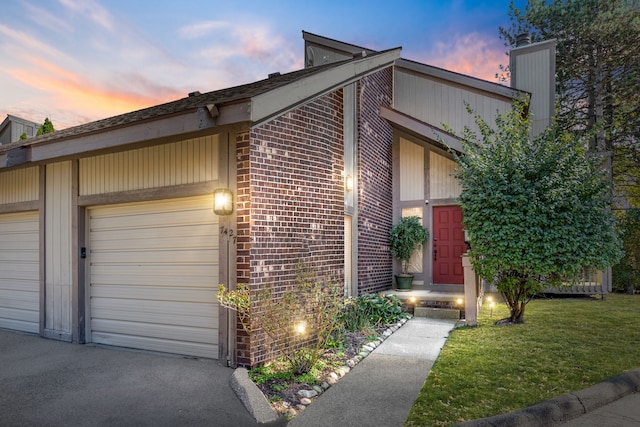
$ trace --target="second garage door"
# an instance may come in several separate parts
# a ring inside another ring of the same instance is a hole
[[[5,214],[0,215],[0,328],[5,328],[35,333],[39,332],[39,315],[40,311],[39,300],[40,291],[39,282],[39,219],[38,212],[29,212]]]
[[[89,210],[89,291],[90,341],[97,343],[212,358],[218,358],[218,306],[216,300],[219,255],[217,218],[212,209],[212,196],[197,197],[96,207]]]

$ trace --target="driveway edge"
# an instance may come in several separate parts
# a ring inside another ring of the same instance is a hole
[[[506,427],[529,426],[551,426],[580,416],[617,400],[632,393],[640,391],[640,369],[636,369],[577,392],[563,395],[518,411],[486,418],[455,424],[459,427]]]
[[[258,423],[263,424],[272,423],[278,420],[279,416],[273,409],[263,394],[255,384],[249,379],[247,369],[239,367],[235,369],[230,378],[230,386],[248,411]]]

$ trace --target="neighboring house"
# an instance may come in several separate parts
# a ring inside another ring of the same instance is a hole
[[[226,310],[219,310],[215,295],[218,283],[249,283],[253,293],[274,285],[281,291],[296,286],[296,265],[301,260],[317,271],[320,279],[344,282],[347,295],[384,291],[393,287],[394,263],[389,254],[388,231],[401,215],[419,215],[433,236],[412,266],[423,289],[457,289],[461,282],[460,254],[462,250],[461,214],[455,200],[460,190],[451,174],[455,165],[448,148],[461,151],[459,140],[442,130],[443,122],[457,131],[474,123],[465,108],[465,102],[489,120],[509,108],[513,99],[530,93],[399,58],[400,48],[377,52],[304,32],[306,69],[240,86],[202,94],[195,92],[180,100],[67,129],[0,147],[0,326],[79,343],[90,342],[215,358],[228,365],[255,365],[269,358],[259,336],[246,337]],[[233,211],[227,215],[214,214],[214,192],[220,188],[233,192]],[[525,67],[518,67],[518,73],[527,74]]]
[[[29,138],[35,136],[40,125],[34,122],[11,115],[8,115],[0,125],[0,145],[12,143],[20,140],[21,135],[25,134]]]

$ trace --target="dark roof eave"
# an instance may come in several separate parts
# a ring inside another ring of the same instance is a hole
[[[419,120],[413,117],[389,107],[381,106],[380,111],[381,116],[388,121],[394,126],[425,139],[437,142],[459,153],[464,153],[460,138],[438,127]]]

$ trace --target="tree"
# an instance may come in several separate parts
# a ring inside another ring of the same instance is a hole
[[[589,148],[614,164],[609,166],[614,184],[614,193],[617,207],[640,206],[640,92],[640,3],[636,1],[618,0],[528,0],[524,10],[517,9],[512,1],[510,5],[511,27],[498,29],[506,45],[514,46],[518,33],[529,32],[534,42],[553,38],[557,39],[557,92],[559,107],[557,120],[562,129],[580,132],[583,136],[592,135]]]
[[[575,135],[564,131],[555,123],[539,136],[530,137],[531,121],[523,103],[515,102],[513,110],[496,117],[496,128],[492,128],[477,115],[476,122],[480,130],[480,137],[468,128],[464,131],[463,148],[465,154],[457,157],[462,192],[460,196],[465,228],[470,234],[472,247],[469,254],[479,276],[494,282],[510,309],[509,323],[523,323],[526,303],[547,286],[561,286],[577,279],[585,268],[605,269],[621,257],[620,242],[615,231],[613,214],[609,208],[610,198],[609,185],[598,159],[587,153],[586,143]]]
[[[54,132],[55,130],[53,125],[49,118],[45,118],[44,124],[39,127],[36,135],[38,136]]]
[[[591,134],[590,149],[604,157],[609,164],[610,178],[613,183],[614,205],[622,224],[626,224],[625,217],[631,214],[630,208],[640,208],[640,54],[640,5],[639,1],[615,0],[529,0],[523,11],[510,4],[511,27],[499,29],[501,36],[508,45],[514,45],[517,33],[530,32],[533,41],[553,38],[557,39],[557,100],[559,104],[558,121],[562,128],[587,135]],[[637,265],[633,265],[633,256],[627,254],[614,269],[614,282],[621,282],[623,277],[632,277]],[[621,227],[621,234],[625,240],[625,252],[631,250],[633,243],[625,229]]]

